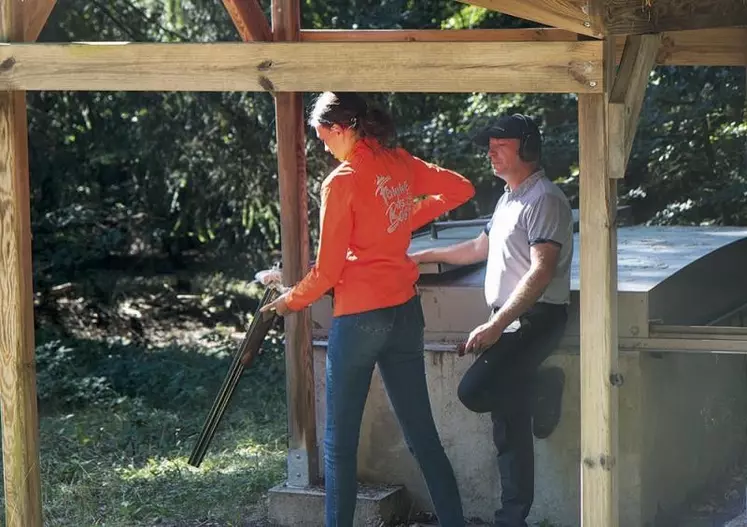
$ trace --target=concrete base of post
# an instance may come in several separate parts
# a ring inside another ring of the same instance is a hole
[[[324,518],[325,512],[324,502],[325,494],[323,487],[291,487],[284,483],[269,490],[269,519],[273,524],[283,527],[318,527],[325,524]],[[359,485],[354,523],[354,527],[378,527],[382,525],[389,525],[405,519],[408,514],[410,501],[403,486]]]

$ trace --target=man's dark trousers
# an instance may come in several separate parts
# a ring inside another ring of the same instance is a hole
[[[517,331],[504,333],[495,345],[481,353],[464,376],[458,388],[458,397],[468,409],[480,413],[490,412],[493,423],[493,438],[497,450],[502,489],[501,502],[502,508],[496,512],[496,525],[500,527],[524,527],[534,499],[534,456],[532,430],[532,403],[539,365],[556,349],[564,332],[567,319],[567,306],[538,303],[520,318],[521,326]]]

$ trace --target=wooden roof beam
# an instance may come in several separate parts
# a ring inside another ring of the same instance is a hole
[[[252,41],[272,41],[272,30],[258,0],[223,0],[223,3],[231,18],[243,41],[247,42]]]
[[[418,30],[301,30],[300,39],[305,42],[482,42],[577,41],[579,34],[555,28],[522,28],[518,29]],[[658,65],[692,66],[747,66],[747,28],[720,28],[667,32],[663,33],[660,47],[656,60]],[[616,50],[616,60],[620,62],[625,42],[625,35],[617,35],[614,39]]]
[[[621,0],[591,0],[600,3],[603,25],[607,34],[640,34],[684,30],[733,27],[747,25],[747,2],[741,0]]]
[[[461,2],[499,12],[522,19],[588,36],[599,38],[604,37],[604,31],[600,24],[601,20],[600,13],[596,12],[593,0],[458,0]],[[641,0],[636,0],[639,4]]]
[[[309,42],[445,42],[509,42],[532,41],[578,41],[578,34],[569,31],[553,28],[543,28],[500,29],[460,29],[456,30],[426,29],[407,30],[403,29],[349,30],[334,29],[330,30],[301,30],[299,40]]]
[[[413,92],[573,93],[601,91],[603,87],[601,43],[597,41],[580,42],[318,42],[160,44],[155,43],[0,44],[0,90],[221,91],[316,92],[332,89],[350,91]]]
[[[656,59],[657,65],[696,66],[747,66],[747,28],[720,28],[716,29],[705,29],[665,32],[661,34],[661,40]],[[618,58],[621,58],[624,43],[626,36],[615,36]]]

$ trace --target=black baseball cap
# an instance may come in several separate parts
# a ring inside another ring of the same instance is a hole
[[[519,113],[511,115],[505,115],[491,121],[485,126],[477,132],[473,139],[474,143],[482,147],[488,147],[491,138],[521,139],[522,137],[532,135],[541,137],[539,129],[534,121],[529,117]]]

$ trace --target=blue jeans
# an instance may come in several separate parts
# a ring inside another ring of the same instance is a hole
[[[357,314],[334,317],[330,331],[326,367],[325,498],[327,527],[348,527],[353,525],[357,493],[357,454],[362,416],[374,367],[377,363],[389,397],[409,448],[418,462],[441,525],[445,527],[463,527],[464,521],[461,500],[451,464],[444,451],[433,420],[425,375],[423,343],[424,318],[419,296],[415,296],[404,304]]]

